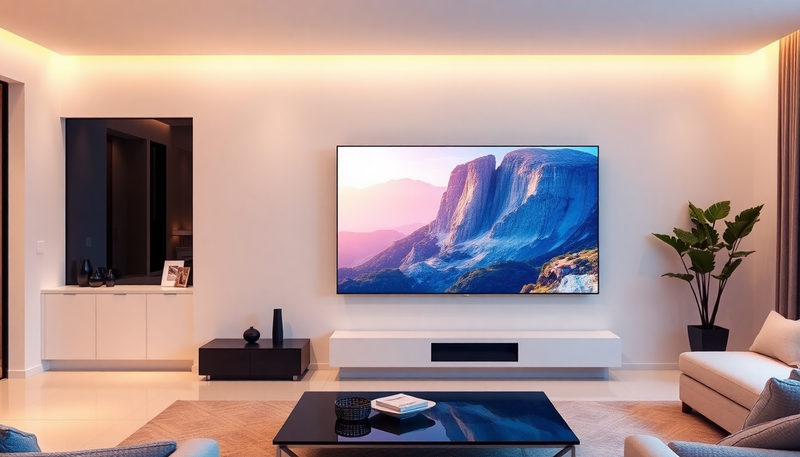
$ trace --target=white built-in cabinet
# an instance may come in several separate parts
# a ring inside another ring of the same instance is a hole
[[[146,351],[148,359],[155,360],[193,360],[197,352],[197,348],[193,344],[193,324],[192,295],[182,294],[147,294],[146,326],[147,330]]]
[[[111,288],[81,288],[74,285],[42,290],[42,314],[43,330],[42,334],[43,360],[149,361],[182,360],[193,360],[197,349],[193,343],[192,289],[151,286],[118,286]]]
[[[43,358],[59,360],[87,360],[96,358],[96,318],[95,295],[62,294],[64,295],[43,295],[43,336],[44,344]]]

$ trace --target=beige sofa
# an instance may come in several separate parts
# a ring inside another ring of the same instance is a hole
[[[790,377],[794,367],[772,358],[753,352],[687,352],[679,356],[680,379],[679,392],[685,413],[696,411],[733,434],[742,430],[745,419],[752,409],[770,378],[786,379]],[[624,457],[675,457],[682,455],[709,457],[779,457],[800,456],[800,451],[791,451],[683,442],[674,442],[668,445],[655,436],[634,435],[625,439]],[[670,446],[675,447],[676,451],[671,450]]]
[[[679,395],[683,405],[683,411],[689,413],[695,411],[732,433],[741,430],[745,418],[753,406],[770,378],[787,379],[794,368],[778,360],[750,351],[740,352],[687,352],[679,355],[679,368],[681,372],[679,384]]]
[[[716,456],[735,457],[800,456],[800,394],[797,384],[800,379],[800,370],[793,371],[800,363],[800,321],[788,319],[771,310],[749,351],[729,352],[687,352],[679,356],[680,379],[679,384],[679,395],[685,413],[696,411],[731,433],[716,445],[676,441],[667,445],[656,437],[637,435],[628,437],[625,442],[624,457],[666,457],[685,456],[712,457]]]

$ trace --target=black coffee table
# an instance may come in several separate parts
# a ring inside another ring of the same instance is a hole
[[[368,420],[354,423],[337,420],[334,410],[334,401],[338,398],[357,396],[373,399],[398,392],[305,392],[273,440],[278,455],[297,456],[290,448],[304,447],[325,448],[436,448],[441,446],[467,448],[493,447],[500,448],[557,448],[555,457],[568,455],[575,456],[575,446],[581,443],[543,392],[403,392],[408,394],[436,402],[436,406],[411,417],[402,420],[379,413],[373,409]]]

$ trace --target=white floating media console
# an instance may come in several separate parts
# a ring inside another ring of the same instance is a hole
[[[340,377],[426,377],[449,376],[553,377],[608,377],[608,368],[621,366],[621,342],[619,337],[610,331],[591,331],[335,331],[330,338],[330,366],[340,368]]]

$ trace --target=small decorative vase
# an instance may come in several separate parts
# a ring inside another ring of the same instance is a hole
[[[276,344],[282,343],[284,338],[283,335],[282,309],[273,309],[272,335],[272,342]]]
[[[89,278],[92,274],[93,270],[89,259],[83,259],[79,261],[77,275],[77,282],[80,287],[89,287]]]
[[[256,343],[260,337],[260,333],[258,330],[251,326],[251,327],[243,332],[243,338],[249,343]]]
[[[105,276],[105,281],[106,287],[114,287],[115,283],[116,277],[114,274],[112,269],[108,269],[108,270]]]
[[[104,279],[104,278],[99,269],[95,271],[95,273],[90,276],[88,280],[89,286],[94,287],[99,287],[103,285]]]

